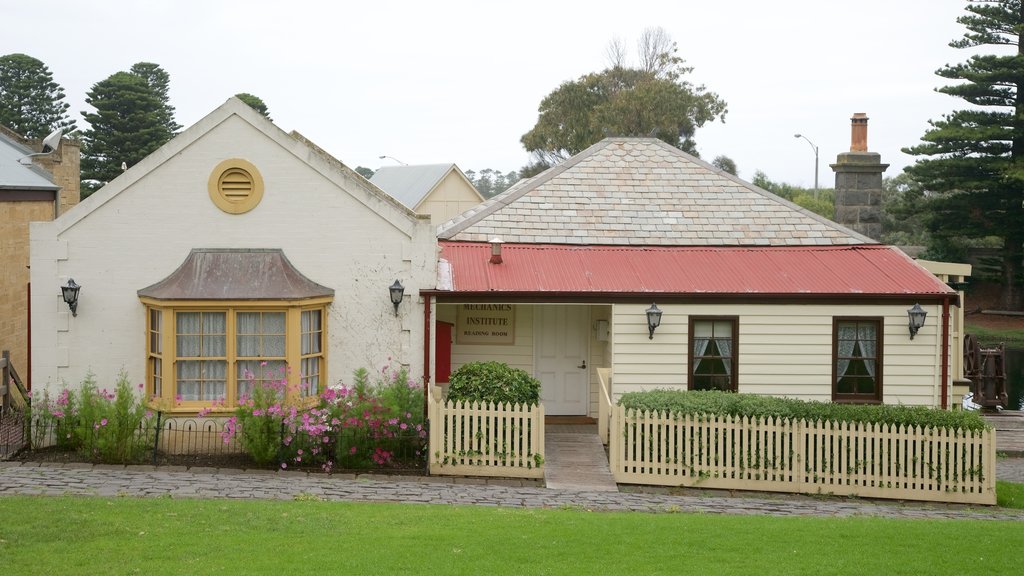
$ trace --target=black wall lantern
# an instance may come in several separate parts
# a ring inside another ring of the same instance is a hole
[[[912,308],[908,310],[910,339],[912,340],[919,330],[924,325],[927,313],[917,302]]]
[[[391,302],[394,306],[395,316],[398,316],[398,309],[403,299],[405,288],[397,279],[389,288]]]
[[[660,324],[662,316],[662,311],[653,303],[646,311],[647,322],[649,330],[649,339],[653,339],[653,335],[655,330]]]
[[[69,278],[68,283],[61,287],[63,300],[68,305],[73,316],[77,316],[77,306],[79,294],[81,286],[76,283],[73,279]]]

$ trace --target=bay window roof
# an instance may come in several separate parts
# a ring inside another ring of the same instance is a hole
[[[138,291],[138,296],[159,300],[299,300],[333,296],[334,290],[312,281],[296,269],[280,249],[193,249],[179,268],[162,280]]]

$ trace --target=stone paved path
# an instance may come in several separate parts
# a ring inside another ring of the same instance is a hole
[[[665,494],[560,490],[523,485],[516,481],[485,481],[459,478],[326,475],[294,472],[219,470],[140,466],[68,465],[10,462],[0,462],[0,495],[64,495],[251,499],[290,499],[301,496],[313,496],[336,501],[423,503],[542,508],[573,508],[606,511],[673,512],[749,515],[853,517],[872,516],[903,518],[987,519],[1024,521],[1024,510],[1007,510],[975,506],[938,505],[882,502],[851,499],[779,496],[773,497],[676,496]],[[1020,461],[1004,467],[1024,475],[1024,459],[1007,459]]]

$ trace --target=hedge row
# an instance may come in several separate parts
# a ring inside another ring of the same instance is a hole
[[[858,405],[827,403],[717,391],[687,391],[658,389],[650,391],[626,393],[620,397],[618,404],[632,410],[667,412],[678,415],[723,415],[757,417],[771,417],[813,421],[880,423],[909,426],[971,430],[981,430],[992,428],[977,412],[965,411],[949,411],[926,408],[894,405]]]

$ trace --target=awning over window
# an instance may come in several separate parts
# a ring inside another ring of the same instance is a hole
[[[294,267],[280,249],[193,249],[182,265],[162,281],[137,291],[139,296],[160,300],[297,300],[333,296],[334,290],[316,283],[305,276]]]

